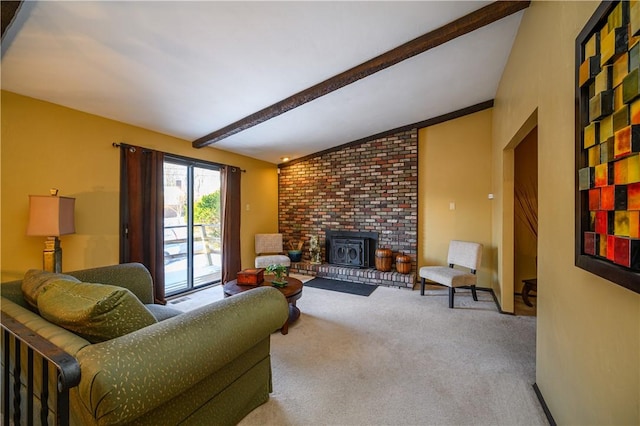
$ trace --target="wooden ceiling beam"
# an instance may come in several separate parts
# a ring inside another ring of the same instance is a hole
[[[193,147],[200,148],[213,144],[237,133],[257,125],[311,101],[419,54],[522,10],[529,6],[530,1],[497,1],[482,8],[380,55],[353,68],[341,73],[272,105],[198,139],[192,143]]]
[[[1,3],[1,32],[0,39],[4,40],[5,33],[11,24],[21,6],[23,2],[21,1],[7,1],[3,0]]]

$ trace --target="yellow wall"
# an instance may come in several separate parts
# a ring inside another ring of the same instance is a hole
[[[492,201],[487,198],[491,190],[491,139],[492,111],[490,109],[419,130],[419,190],[418,205],[419,223],[418,266],[446,264],[449,241],[455,239],[479,242],[484,245],[482,266],[478,272],[478,287],[492,287],[493,245],[491,241],[491,219]],[[450,210],[451,203],[455,203],[455,210]]]
[[[1,281],[20,278],[28,268],[41,268],[44,238],[25,236],[28,217],[28,194],[48,194],[50,187],[58,188],[62,196],[76,197],[76,234],[61,237],[63,252],[63,270],[67,271],[119,263],[119,150],[111,146],[115,142],[122,142],[189,157],[238,166],[248,171],[242,175],[241,247],[243,268],[252,266],[254,257],[254,234],[260,232],[277,232],[277,167],[273,164],[211,148],[193,149],[190,142],[85,113],[3,91],[2,95],[1,186]],[[246,203],[251,203],[250,211],[246,210]]]
[[[537,382],[558,424],[640,424],[640,296],[574,266],[574,40],[600,2],[556,2],[536,1],[526,10],[496,96],[495,108],[420,131],[419,265],[446,262],[446,246],[451,238],[475,239],[485,244],[485,256],[480,274],[480,286],[490,281],[505,311],[513,310],[513,148],[537,123],[538,129],[539,190]],[[243,176],[242,205],[251,202],[251,210],[242,212],[243,267],[253,262],[253,233],[277,231],[277,179],[274,165],[211,149],[195,150],[185,141],[2,91],[1,280],[21,277],[25,270],[41,265],[42,239],[25,235],[29,194],[46,194],[50,187],[59,187],[62,195],[77,197],[77,234],[62,237],[65,271],[118,262],[118,186],[119,154],[110,143],[122,141],[182,155],[237,165],[248,170]],[[496,194],[493,202],[486,199],[489,192]],[[456,211],[448,210],[451,201],[456,202]],[[486,148],[484,134],[492,141]],[[460,172],[469,174],[457,181]]]
[[[525,12],[496,96],[493,113],[493,129],[492,160],[495,172],[493,181],[496,198],[493,221],[494,239],[498,247],[499,280],[504,292],[509,285],[508,261],[511,249],[504,242],[509,240],[508,193],[512,186],[509,165],[513,144],[521,139],[520,133],[532,116],[538,118],[539,200],[537,358],[536,381],[558,424],[605,425],[640,425],[640,295],[598,277],[574,266],[574,60],[575,39],[599,4],[595,2],[556,2],[534,1]]]

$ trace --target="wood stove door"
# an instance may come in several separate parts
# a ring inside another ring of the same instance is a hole
[[[365,251],[364,246],[364,239],[356,239],[334,238],[331,242],[331,263],[339,265],[352,266],[360,267],[364,266],[364,255]]]

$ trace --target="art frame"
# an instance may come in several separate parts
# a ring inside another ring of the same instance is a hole
[[[575,195],[575,265],[634,292],[640,293],[640,4],[619,1],[601,3],[576,39],[575,60],[576,107],[575,122],[575,164],[576,172]]]

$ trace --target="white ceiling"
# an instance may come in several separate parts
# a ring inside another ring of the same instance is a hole
[[[491,2],[433,1],[312,2],[124,1],[90,1],[82,2],[25,2],[5,37],[2,49],[2,89],[193,141],[480,8]],[[217,148],[276,163],[284,156],[296,158],[406,125],[425,120],[493,99],[523,13],[522,11],[414,57],[212,145]]]

